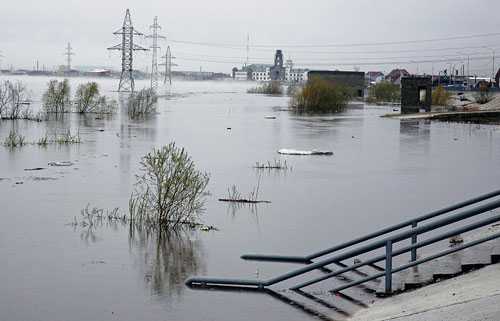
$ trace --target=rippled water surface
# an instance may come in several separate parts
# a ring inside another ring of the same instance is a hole
[[[167,90],[162,88],[157,116],[141,121],[129,120],[123,106],[117,115],[110,117],[68,115],[63,119],[38,123],[26,121],[1,121],[0,141],[14,128],[31,142],[44,135],[67,130],[79,131],[83,143],[69,146],[50,145],[45,148],[31,145],[11,150],[0,145],[0,320],[18,321],[91,320],[309,320],[310,316],[268,295],[235,292],[197,291],[186,288],[183,283],[188,277],[199,275],[253,279],[270,277],[294,267],[289,265],[246,262],[238,258],[245,253],[306,254],[450,203],[498,188],[500,180],[500,127],[418,121],[404,122],[379,117],[393,108],[369,106],[351,108],[342,114],[319,116],[297,116],[285,110],[289,98],[245,94],[253,84],[227,81],[215,82],[178,82]],[[93,228],[70,225],[86,206],[108,209],[118,207],[126,211],[141,156],[155,147],[172,141],[186,148],[199,167],[211,174],[204,223],[218,227],[219,231],[162,236],[146,235],[140,231],[131,234],[127,225],[103,223]],[[233,183],[245,194],[251,192],[260,179],[260,198],[273,202],[255,207],[234,208],[217,201]],[[279,156],[276,151],[281,148],[332,150],[333,156]],[[31,89],[36,109],[48,78],[18,77]],[[255,162],[286,160],[292,169],[285,172],[258,171],[252,168]],[[115,88],[117,80],[98,80],[105,94],[118,98]],[[50,161],[72,161],[71,167],[47,167]],[[72,89],[87,79],[71,79]],[[138,81],[138,87],[147,86],[147,81]],[[39,171],[24,171],[35,167],[44,167]],[[264,119],[271,114],[277,119]]]

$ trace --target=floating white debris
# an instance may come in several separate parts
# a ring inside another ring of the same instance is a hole
[[[286,149],[281,149],[277,151],[279,154],[288,155],[333,155],[333,152],[329,151],[324,151],[314,150],[308,151],[304,150]]]
[[[72,166],[73,164],[72,162],[68,161],[52,161],[54,162],[49,162],[48,165],[51,166]]]

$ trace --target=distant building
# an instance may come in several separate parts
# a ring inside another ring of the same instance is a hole
[[[357,97],[364,97],[365,81],[365,72],[347,71],[308,71],[308,79],[318,78],[323,79],[336,84],[341,84],[353,89]]]
[[[410,76],[410,73],[405,69],[395,69],[385,76],[385,79],[389,81],[394,84],[401,84],[401,78],[404,77]]]
[[[285,73],[285,81],[292,83],[299,83],[306,82],[307,80],[308,69],[292,69],[287,67]]]
[[[238,71],[234,72],[234,78],[235,80],[244,81],[248,80],[248,75],[247,71]]]
[[[385,78],[383,73],[379,71],[370,71],[366,73],[365,77],[366,81],[370,84],[375,84],[380,82],[384,80],[384,78]]]

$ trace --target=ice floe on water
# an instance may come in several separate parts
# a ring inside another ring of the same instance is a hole
[[[306,150],[286,149],[281,149],[277,151],[279,152],[277,153],[284,155],[333,155],[333,151],[319,150]]]

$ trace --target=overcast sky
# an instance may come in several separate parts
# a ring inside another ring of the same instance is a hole
[[[121,26],[126,8],[130,8],[134,27],[143,32],[147,32],[156,14],[167,41],[161,40],[162,53],[168,43],[177,59],[178,70],[200,70],[229,72],[233,66],[241,66],[246,58],[246,37],[250,37],[250,63],[272,63],[275,49],[284,49],[285,59],[292,58],[296,67],[307,67],[315,69],[351,69],[358,66],[361,70],[389,70],[395,67],[406,67],[412,72],[426,72],[465,64],[467,55],[471,55],[470,72],[489,75],[492,69],[492,49],[500,49],[500,35],[455,40],[385,45],[355,46],[350,44],[361,44],[443,38],[500,32],[500,0],[397,0],[300,0],[254,0],[250,1],[230,0],[181,1],[167,0],[140,1],[94,0],[2,0],[0,24],[0,50],[3,56],[2,68],[12,64],[16,68],[32,68],[36,60],[50,69],[65,62],[63,53],[68,40],[74,49],[73,65],[107,66],[120,69],[120,52],[108,52],[106,48],[121,41],[111,33]],[[144,69],[150,65],[151,53],[137,52],[135,68]],[[149,46],[150,40],[137,38],[136,43]],[[208,44],[204,45],[187,44],[182,41]]]

